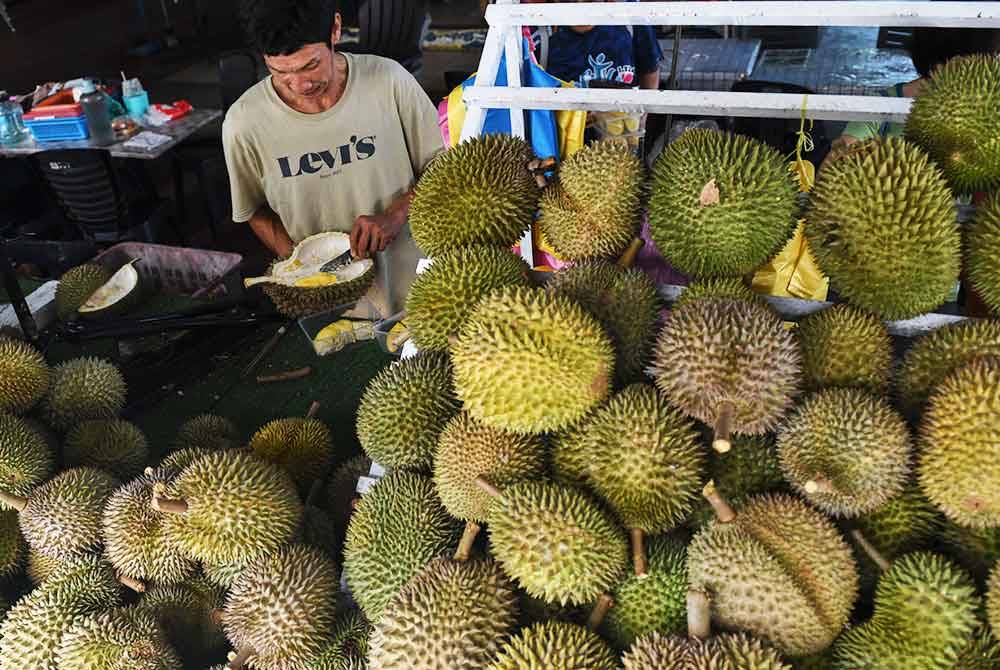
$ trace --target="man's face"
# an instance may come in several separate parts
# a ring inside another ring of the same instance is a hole
[[[285,55],[265,56],[264,61],[279,86],[294,96],[303,99],[312,99],[320,97],[329,90],[333,82],[335,69],[334,52],[331,44],[336,44],[340,37],[341,24],[339,15],[337,15],[330,43],[312,43],[304,46],[296,52]]]

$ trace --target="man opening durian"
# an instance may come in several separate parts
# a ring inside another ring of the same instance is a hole
[[[443,148],[435,108],[412,75],[396,62],[375,56],[340,53],[336,48],[343,27],[336,0],[242,0],[242,13],[249,41],[261,54],[271,75],[248,90],[230,109],[223,125],[223,140],[231,185],[233,221],[248,222],[261,242],[279,257],[288,257],[296,243],[312,235],[329,231],[349,232],[353,256],[366,259],[391,245],[404,229],[415,182],[428,163]],[[407,234],[399,242],[413,245]]]

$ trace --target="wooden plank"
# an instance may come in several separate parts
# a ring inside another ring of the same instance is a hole
[[[800,118],[805,97],[798,94],[716,92],[712,91],[676,91],[552,88],[525,88],[514,90],[503,87],[471,87],[466,89],[464,97],[467,105],[500,108],[512,106],[531,109],[644,112],[685,115],[778,118]],[[806,115],[813,120],[905,122],[912,102],[910,98],[890,98],[878,96],[810,95],[805,99]]]

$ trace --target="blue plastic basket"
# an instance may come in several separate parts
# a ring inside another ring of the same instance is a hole
[[[32,135],[37,142],[50,142],[70,140],[81,140],[89,138],[89,132],[84,116],[76,117],[55,118],[36,120],[25,120],[25,124],[30,130]]]

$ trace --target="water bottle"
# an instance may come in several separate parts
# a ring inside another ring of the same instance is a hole
[[[79,101],[84,113],[92,142],[100,146],[111,144],[115,141],[114,134],[112,129],[108,104],[105,94],[97,89],[93,81],[85,80],[81,88],[81,96]]]
[[[6,101],[0,101],[0,144],[17,144],[26,138],[27,131],[23,121],[22,107],[17,103],[15,98],[11,98]],[[0,95],[0,100],[2,100],[3,95]]]

